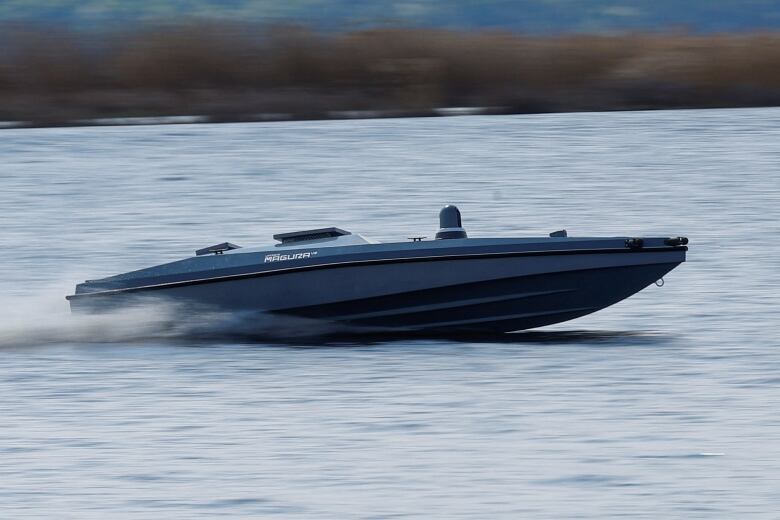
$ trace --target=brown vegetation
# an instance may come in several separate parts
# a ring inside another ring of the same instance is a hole
[[[319,118],[337,111],[374,110],[424,114],[436,107],[481,106],[508,113],[581,110],[773,105],[780,104],[780,34],[694,36],[681,34],[570,35],[544,37],[495,32],[460,32],[424,29],[378,29],[323,35],[301,28],[200,24],[117,33],[87,34],[18,27],[0,28],[0,120],[20,120],[52,125],[93,117],[199,114],[218,120],[252,119],[268,113],[291,118]]]

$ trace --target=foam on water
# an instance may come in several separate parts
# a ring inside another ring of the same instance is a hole
[[[125,307],[96,313],[71,312],[64,296],[70,292],[67,283],[58,283],[37,293],[0,298],[0,308],[7,309],[0,318],[0,347],[39,346],[67,343],[121,343],[151,341],[172,341],[195,340],[205,341],[238,340],[287,342],[302,338],[312,338],[365,333],[366,329],[355,329],[348,326],[304,318],[259,312],[224,312],[210,308],[157,298],[145,298]]]
[[[4,310],[0,318],[0,347],[6,347],[68,343],[128,342],[173,337],[183,332],[177,325],[175,306],[163,301],[102,314],[72,314],[64,297],[68,292],[64,284],[58,284],[36,293],[16,296],[5,296],[0,299],[0,305]]]

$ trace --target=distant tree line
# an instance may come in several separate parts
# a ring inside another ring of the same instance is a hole
[[[22,120],[45,124],[63,124],[84,118],[199,114],[215,120],[252,120],[259,114],[277,114],[283,118],[323,118],[342,111],[386,111],[390,113],[427,115],[434,108],[476,106],[506,113],[696,107],[780,105],[780,33],[697,35],[681,33],[534,36],[505,32],[472,32],[409,28],[391,28],[323,33],[296,26],[262,26],[220,23],[195,23],[125,31],[79,33],[43,27],[10,25],[0,29],[0,120]]]

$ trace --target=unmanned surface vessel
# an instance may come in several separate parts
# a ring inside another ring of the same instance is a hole
[[[379,243],[335,227],[273,235],[279,244],[253,248],[241,248],[227,242],[199,250],[194,257],[88,282],[77,284],[75,294],[67,296],[72,309],[97,312],[160,298],[221,311],[261,315],[278,314],[325,321],[370,330],[510,332],[563,322],[603,309],[637,292],[656,281],[686,260],[688,238],[646,237],[574,238],[561,231],[539,238],[467,238],[458,208],[448,205],[440,211],[440,229],[433,241],[415,237],[406,242]]]

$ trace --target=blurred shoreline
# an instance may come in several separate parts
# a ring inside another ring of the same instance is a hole
[[[761,108],[772,108],[777,105],[750,105],[752,106],[716,107],[700,107],[648,108],[600,110],[533,112],[515,112],[503,107],[466,107],[434,108],[427,111],[358,111],[346,113],[340,112],[325,113],[320,117],[296,117],[292,114],[248,114],[232,119],[217,118],[199,115],[128,117],[85,119],[63,121],[0,121],[0,131],[18,129],[87,127],[136,126],[179,125],[184,124],[253,123],[265,123],[303,121],[328,121],[372,119],[417,118],[492,115],[570,114],[575,113],[622,112],[666,110],[707,110]]]
[[[780,33],[697,35],[676,32],[601,35],[573,34],[537,36],[491,31],[473,32],[415,28],[387,28],[322,34],[300,26],[265,26],[199,22],[124,31],[76,32],[33,26],[6,25],[0,29],[0,129],[21,127],[304,120],[490,114],[517,114],[589,111],[756,107],[780,105]]]

